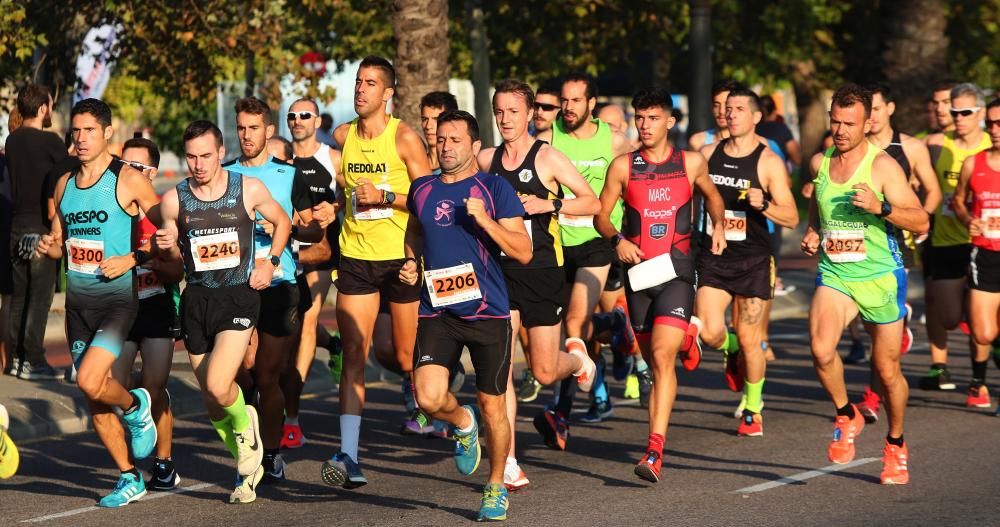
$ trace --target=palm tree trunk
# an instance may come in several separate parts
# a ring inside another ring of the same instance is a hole
[[[926,100],[930,96],[933,83],[948,75],[946,60],[949,41],[945,34],[948,20],[948,12],[945,0],[909,0],[902,2],[892,2],[893,7],[885,10],[883,35],[885,33],[883,56],[886,79],[895,92],[896,107],[893,126],[905,132],[914,133],[926,127]]]
[[[416,130],[420,130],[419,100],[425,94],[432,91],[447,91],[449,72],[448,0],[393,0],[391,21],[396,41],[396,59],[394,64],[397,74],[396,101],[396,115]]]

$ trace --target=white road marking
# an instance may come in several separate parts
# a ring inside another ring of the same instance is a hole
[[[143,502],[166,497],[178,494],[195,491],[219,485],[215,483],[202,483],[167,491],[158,491],[154,494],[145,496],[138,502]],[[76,515],[101,509],[100,507],[94,506],[89,506],[29,519],[20,521],[23,523],[39,523],[55,519],[63,518]]]
[[[755,485],[732,491],[732,493],[752,493],[765,491],[782,486],[803,481],[836,472],[845,470],[877,461],[879,461],[879,458],[861,458],[846,464],[834,464],[814,470],[804,472],[772,481]]]

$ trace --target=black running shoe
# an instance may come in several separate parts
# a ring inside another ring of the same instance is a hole
[[[174,468],[172,460],[166,460],[155,458],[151,471],[151,477],[146,484],[147,489],[166,491],[174,489],[179,486],[181,479]]]

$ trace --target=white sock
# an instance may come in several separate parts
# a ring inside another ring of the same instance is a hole
[[[290,417],[286,416],[284,419],[284,424],[293,426],[297,426],[299,425],[299,421],[297,416],[295,417]]]
[[[506,459],[506,466],[508,467],[515,466],[515,468],[518,464],[517,463],[517,458],[508,456]]]
[[[469,435],[473,430],[475,423],[475,415],[468,408],[464,408],[469,414],[471,420],[470,425],[466,428],[457,428],[456,432],[462,435]]]
[[[342,414],[340,418],[341,444],[341,451],[350,456],[353,461],[358,462],[358,449],[361,421],[361,415]]]

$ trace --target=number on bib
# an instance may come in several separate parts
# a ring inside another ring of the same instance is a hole
[[[428,290],[432,306],[437,308],[477,299],[482,298],[477,277],[471,263],[467,263],[443,269],[429,270],[424,272],[425,285]]]
[[[830,260],[835,263],[844,263],[859,262],[866,259],[866,250],[864,233],[864,229],[846,229],[844,230],[824,230],[824,240],[823,244],[824,250]]]
[[[139,267],[136,275],[138,286],[138,291],[137,295],[140,301],[166,292],[165,288],[153,271]]]
[[[741,211],[725,210],[724,220],[726,229],[725,238],[728,241],[745,241],[747,236],[747,211]],[[712,235],[714,231],[712,220],[708,216],[706,226],[706,234]]]
[[[941,205],[941,212],[942,216],[955,218],[956,215],[952,207],[954,200],[954,192],[943,192],[942,200]]]
[[[103,240],[91,240],[76,238],[69,238],[66,243],[69,254],[69,258],[67,264],[68,269],[79,273],[97,275],[101,275],[100,264],[104,258],[104,244]]]
[[[237,267],[240,263],[240,247],[237,231],[229,232],[192,238],[190,242],[195,271],[205,271],[226,269]]]
[[[983,237],[990,239],[1000,239],[1000,209],[985,209],[981,209],[980,220],[982,224]]]

